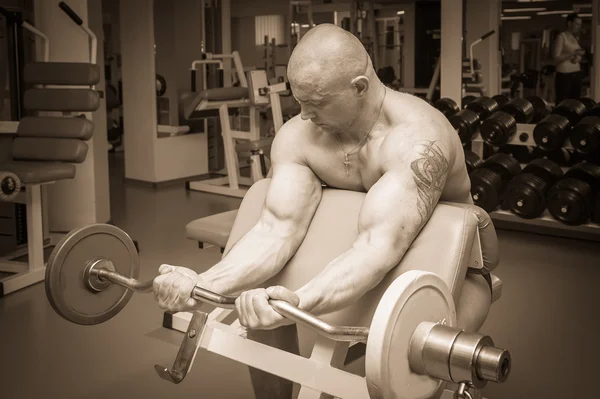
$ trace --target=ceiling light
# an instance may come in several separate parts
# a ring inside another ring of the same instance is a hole
[[[548,9],[544,8],[540,8],[542,7],[538,8],[518,8],[504,9],[503,12],[511,13],[522,12],[532,12],[545,11]]]
[[[526,20],[531,19],[531,16],[508,16],[504,17],[501,17],[501,20]]]

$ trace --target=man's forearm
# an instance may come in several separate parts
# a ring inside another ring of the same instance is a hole
[[[295,252],[301,240],[296,237],[289,237],[261,231],[256,227],[251,230],[233,246],[229,252],[221,261],[199,276],[208,281],[214,290],[221,294],[231,294],[256,287],[275,275],[282,269]]]
[[[322,272],[295,292],[300,297],[300,308],[316,315],[324,314],[339,310],[353,303],[380,283],[388,272],[398,263],[397,249],[390,251],[368,247],[351,249],[329,263]]]

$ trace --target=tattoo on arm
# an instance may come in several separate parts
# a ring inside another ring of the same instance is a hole
[[[414,181],[417,186],[418,194],[417,206],[421,221],[421,227],[427,222],[443,190],[445,182],[444,178],[449,169],[449,162],[435,140],[423,140],[414,144],[419,150],[419,154],[415,160],[410,164],[414,175]]]

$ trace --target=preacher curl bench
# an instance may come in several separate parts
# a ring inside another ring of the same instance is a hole
[[[451,394],[445,387],[452,386],[458,397],[481,397],[481,391],[487,380],[501,382],[506,379],[510,366],[510,357],[506,351],[490,348],[490,356],[481,350],[486,345],[493,347],[491,338],[478,334],[491,306],[501,295],[502,281],[491,273],[498,264],[498,245],[495,230],[488,214],[478,206],[441,202],[398,266],[375,288],[351,307],[313,320],[293,319],[298,315],[285,313],[287,309],[275,308],[298,323],[301,345],[312,347],[310,359],[318,364],[291,361],[288,368],[282,365],[293,356],[256,343],[231,340],[221,333],[239,331],[238,321],[229,326],[231,310],[222,310],[223,303],[211,302],[218,308],[200,322],[197,315],[187,312],[165,313],[163,326],[188,333],[205,324],[201,347],[301,384],[300,398],[310,398],[316,392],[344,397],[427,398]],[[350,248],[356,237],[358,216],[365,194],[324,187],[323,196],[303,243],[281,273],[263,285],[283,285],[293,290],[303,285],[326,264]],[[260,215],[270,180],[266,178],[254,184],[245,196],[239,209],[205,218],[202,229],[187,227],[187,233],[202,242],[220,246],[225,255],[244,234],[254,226]],[[361,350],[365,354],[366,384],[341,376],[339,368],[352,361]],[[341,336],[335,325],[348,325],[369,329],[366,340],[360,334]],[[216,223],[217,234],[210,234],[210,223],[229,222],[230,233]],[[494,365],[487,371],[476,362],[486,358]],[[422,353],[422,360],[412,360],[414,353]],[[186,363],[179,356],[175,366]]]

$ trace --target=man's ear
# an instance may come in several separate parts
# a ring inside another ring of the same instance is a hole
[[[351,83],[354,88],[355,88],[357,95],[362,96],[366,93],[369,87],[370,82],[367,76],[362,75],[353,79]]]

